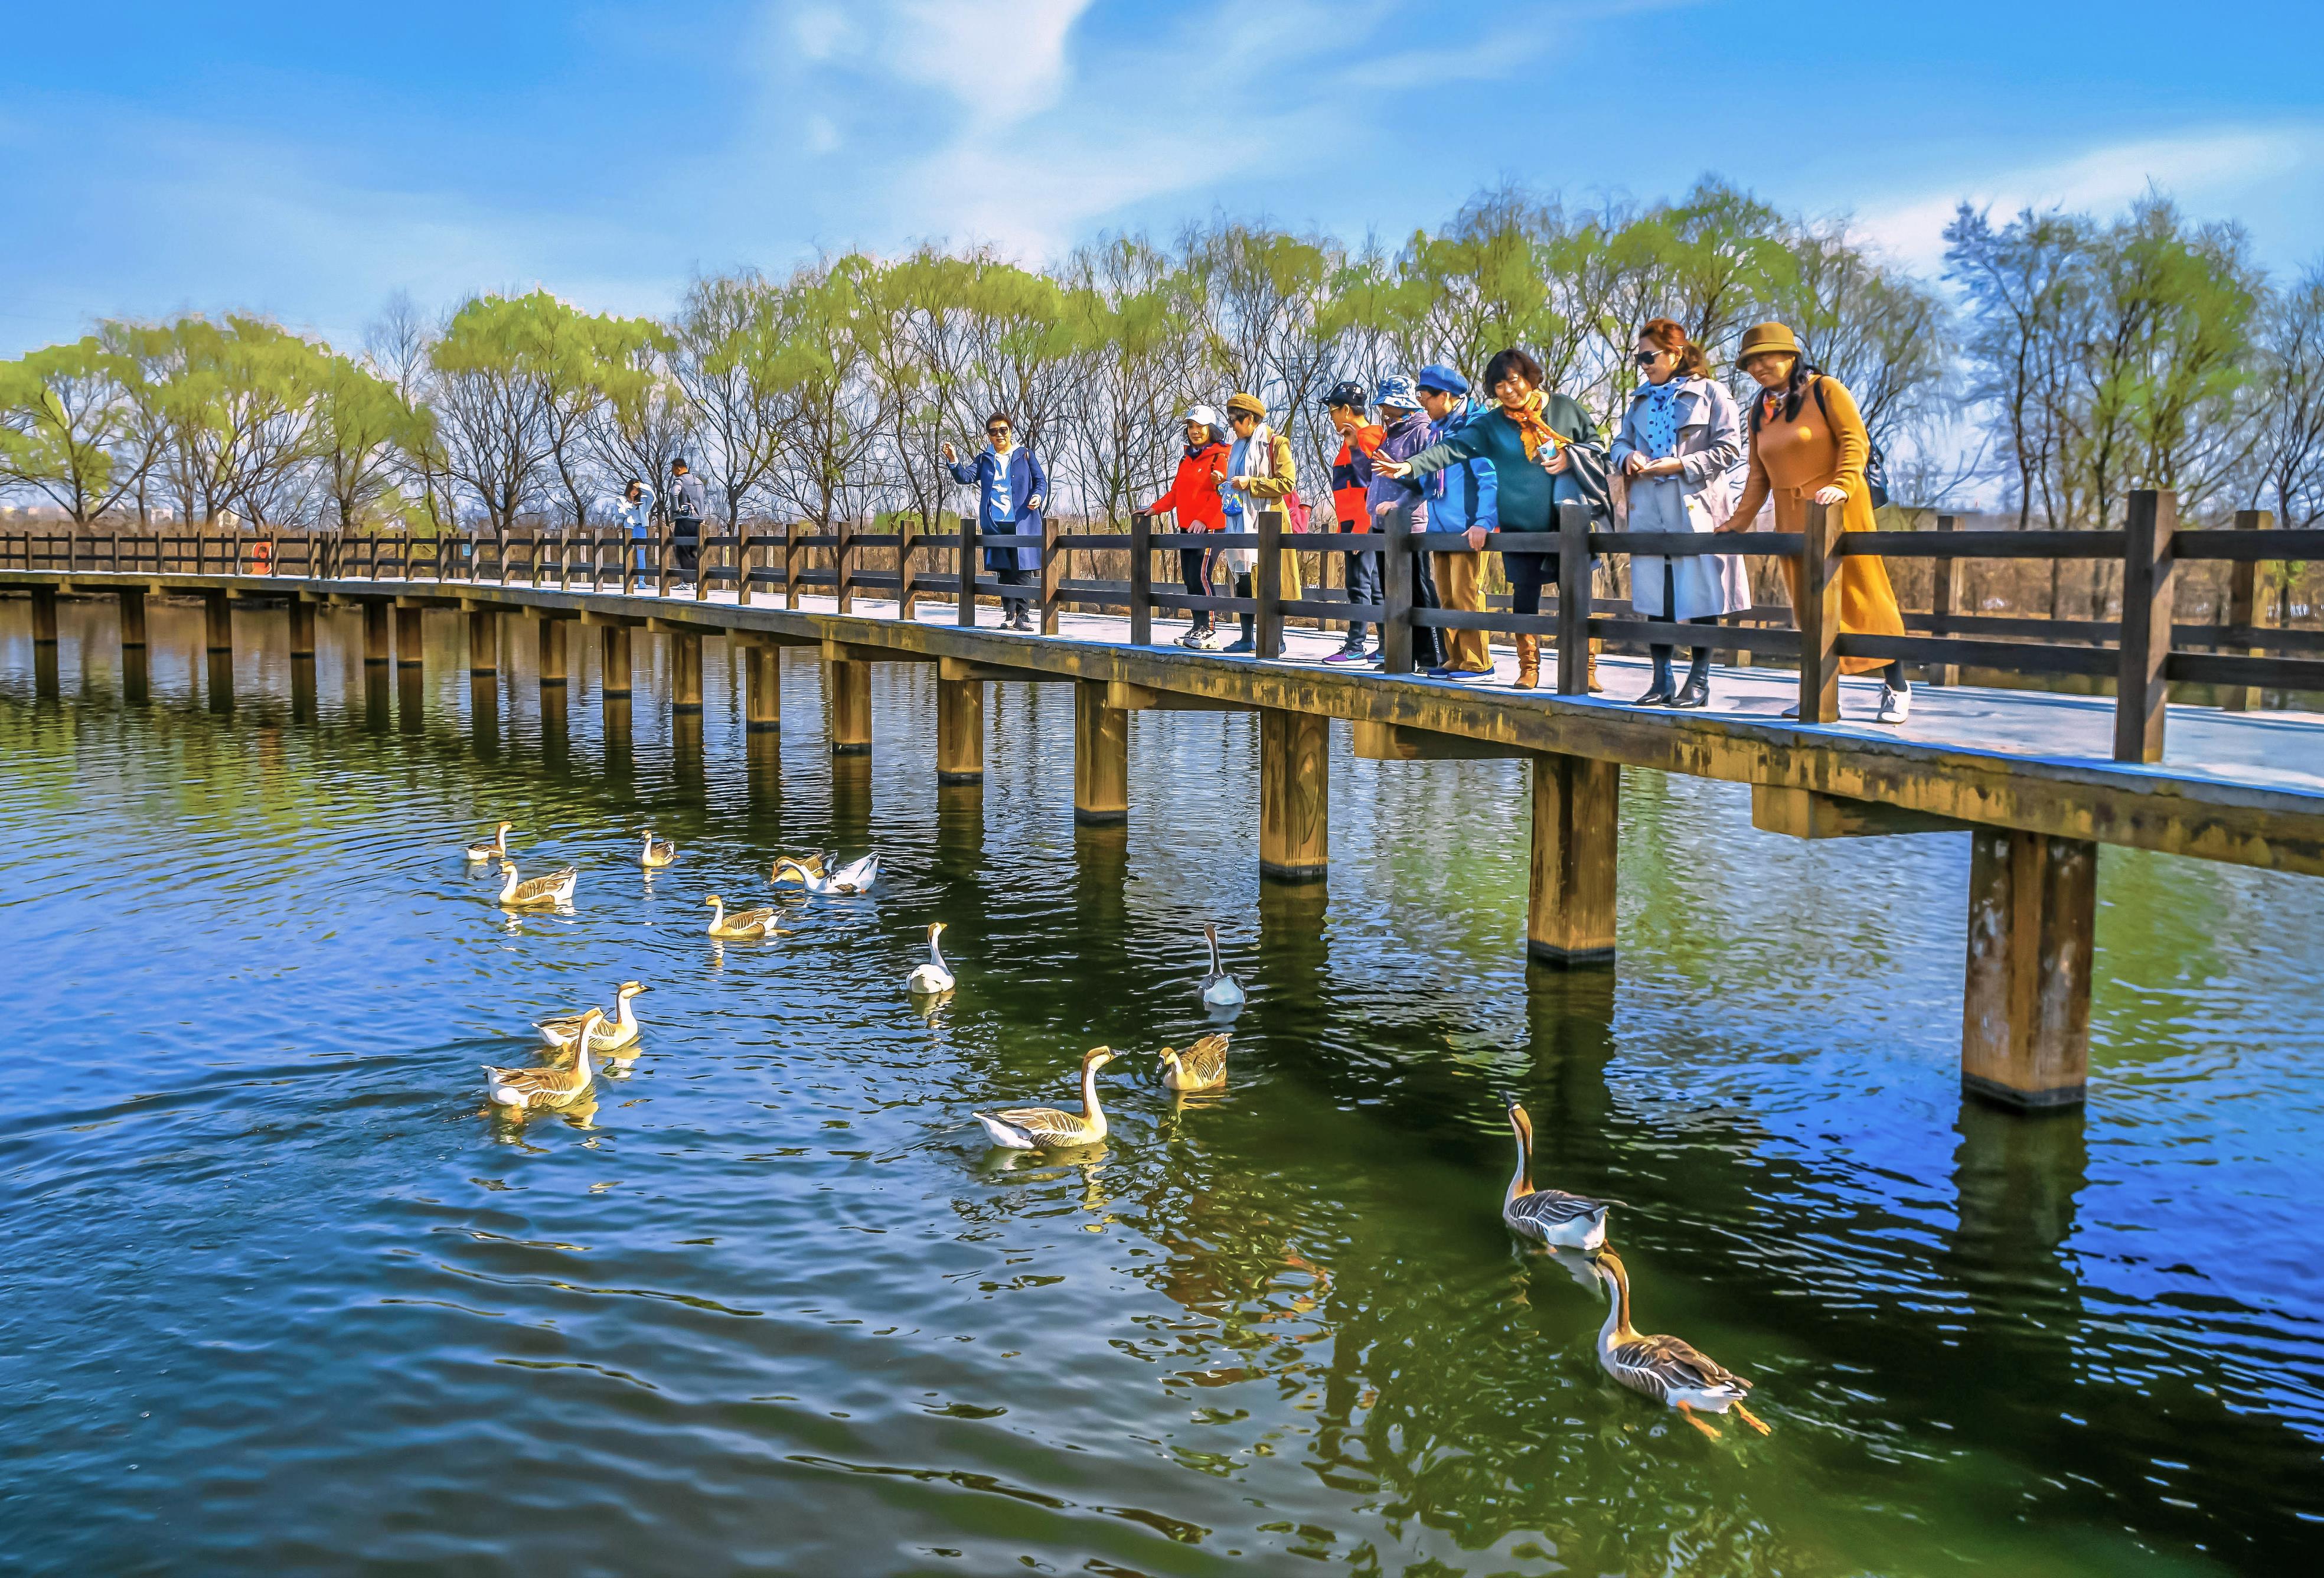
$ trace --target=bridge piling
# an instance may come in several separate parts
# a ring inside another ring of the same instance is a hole
[[[303,597],[295,597],[289,606],[289,655],[294,660],[312,660],[316,655],[317,620],[315,604]],[[137,598],[135,645],[143,646],[143,609],[142,595],[124,593],[122,596],[124,606],[124,645],[130,645],[128,634],[129,619],[128,604],[132,597]]]
[[[389,623],[389,603],[381,599],[364,599],[362,604],[364,630],[364,663],[366,669],[384,669],[391,662]]]
[[[774,735],[780,731],[780,647],[765,641],[752,641],[745,646],[746,734]]]
[[[230,600],[226,593],[209,593],[204,596],[207,666],[209,684],[209,709],[217,713],[230,712],[234,708],[233,633]]]
[[[469,613],[468,672],[472,680],[496,681],[498,675],[499,614],[478,607]],[[410,614],[415,630],[419,623],[418,610],[398,611]],[[418,658],[415,644],[414,661]]]
[[[148,645],[145,592],[125,590],[118,593],[120,643],[125,652],[132,648],[143,651]]]
[[[556,691],[559,701],[567,684],[567,647],[564,621],[555,617],[542,617],[538,620],[538,683],[543,692]]]
[[[824,665],[829,699],[829,738],[831,753],[835,756],[869,755],[872,750],[871,665],[865,661],[827,658]]]
[[[671,711],[674,716],[698,716],[702,712],[702,636],[689,632],[671,632],[668,638],[670,673]]]
[[[1329,853],[1329,720],[1322,715],[1268,707],[1260,708],[1260,871],[1263,877],[1288,882],[1322,881],[1327,877]]]
[[[1610,964],[1615,957],[1619,771],[1618,763],[1559,753],[1537,754],[1533,766],[1533,813],[1527,923],[1527,953],[1531,958],[1560,968]]]
[[[2003,828],[1980,827],[1973,831],[1962,1038],[1962,1084],[1967,1091],[2017,1108],[2074,1106],[2085,1099],[2096,903],[2097,845],[2092,842]]]
[[[33,640],[35,646],[56,647],[59,641],[59,595],[56,589],[43,586],[33,588],[31,593]]]
[[[939,678],[937,681],[937,778],[940,785],[980,785],[983,777],[984,735],[984,682],[972,678]]]
[[[1106,687],[1101,681],[1074,681],[1074,819],[1082,826],[1102,826],[1123,823],[1128,820],[1128,711],[1107,705]]]
[[[615,701],[626,705],[631,698],[633,681],[631,632],[625,625],[607,624],[600,629],[600,681],[601,703],[609,709]]]

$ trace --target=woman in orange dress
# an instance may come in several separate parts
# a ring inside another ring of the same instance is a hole
[[[1748,474],[1745,488],[1722,531],[1748,531],[1772,495],[1777,531],[1803,531],[1811,502],[1842,506],[1842,530],[1868,532],[1878,529],[1865,475],[1871,444],[1860,414],[1846,387],[1807,364],[1794,333],[1777,322],[1751,328],[1743,339],[1737,364],[1761,386],[1748,413]],[[1851,555],[1840,559],[1841,632],[1904,635],[1904,620],[1883,561],[1875,556]],[[1844,674],[1886,670],[1877,722],[1903,723],[1909,715],[1910,693],[1902,661],[1847,656],[1840,660]],[[1789,557],[1780,561],[1796,610],[1800,596],[1798,564]]]

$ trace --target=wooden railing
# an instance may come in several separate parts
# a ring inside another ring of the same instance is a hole
[[[1710,535],[1592,531],[1580,505],[1565,505],[1555,533],[1492,533],[1487,551],[1546,553],[1557,560],[1559,594],[1537,614],[1418,607],[1413,554],[1467,550],[1465,536],[1411,533],[1395,513],[1375,532],[1289,531],[1277,512],[1240,533],[1164,532],[1139,515],[1125,533],[1065,532],[1049,521],[1038,535],[982,533],[970,516],[947,531],[926,531],[908,520],[890,532],[745,526],[702,535],[690,577],[666,531],[641,540],[613,530],[532,530],[444,534],[187,531],[152,534],[52,527],[0,535],[0,568],[503,585],[708,598],[714,588],[730,588],[744,606],[763,594],[796,609],[804,592],[829,593],[846,614],[863,592],[891,597],[905,618],[927,596],[952,599],[963,625],[973,624],[977,596],[1024,595],[1052,635],[1065,607],[1126,613],[1133,644],[1149,644],[1154,612],[1251,614],[1258,657],[1280,656],[1286,619],[1356,620],[1380,626],[1388,673],[1411,673],[1416,629],[1470,629],[1548,638],[1557,653],[1556,691],[1584,693],[1588,641],[1663,642],[1789,660],[1799,664],[1801,721],[1834,720],[1841,659],[1903,660],[1947,682],[1964,666],[2024,675],[2076,675],[2113,680],[2116,690],[2116,759],[2153,762],[2162,756],[2164,694],[2172,681],[2220,687],[2230,707],[2252,706],[2257,688],[2324,690],[2324,632],[2258,624],[2254,575],[2260,561],[2324,559],[2324,531],[2264,531],[2265,517],[2245,512],[2235,530],[2179,531],[2171,494],[2134,494],[2125,530],[2106,531],[1840,531],[1837,514],[1812,505],[1804,531]],[[1644,618],[1590,593],[1594,556],[1613,553],[1791,558],[1802,589],[1793,629],[1766,626],[1782,609],[1747,609],[1711,627]],[[2125,616],[2114,622],[1985,616],[1960,612],[1960,568],[1969,559],[2027,558],[2118,560]],[[1905,635],[1848,634],[1840,630],[1840,563],[1857,554],[1937,560],[1933,610],[1907,614]],[[1279,572],[1285,549],[1322,555],[1382,554],[1381,601],[1359,604],[1333,586],[1285,597]],[[1187,593],[1153,576],[1153,554],[1230,548],[1256,549],[1251,597]],[[2174,565],[2205,559],[2230,563],[2229,623],[2192,626],[2173,622]],[[1030,586],[1006,586],[980,567],[986,548],[1034,546],[1039,567]],[[1128,579],[1070,579],[1063,573],[1072,552],[1128,552]]]

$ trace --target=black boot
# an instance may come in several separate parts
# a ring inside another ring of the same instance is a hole
[[[1634,700],[1631,705],[1644,706],[1670,705],[1674,698],[1672,664],[1674,647],[1663,644],[1654,644],[1649,647],[1653,664],[1652,680],[1648,690]]]
[[[1683,684],[1669,705],[1674,708],[1696,709],[1707,707],[1709,697],[1708,678],[1711,653],[1708,648],[1694,648],[1692,651],[1689,669]]]

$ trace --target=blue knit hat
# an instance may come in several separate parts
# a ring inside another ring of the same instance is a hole
[[[1432,364],[1420,369],[1415,379],[1418,387],[1457,396],[1467,395],[1471,387],[1469,382],[1455,371],[1443,364]]]
[[[1380,379],[1376,387],[1373,402],[1376,408],[1414,411],[1421,409],[1416,394],[1413,379],[1402,374],[1387,374]]]

